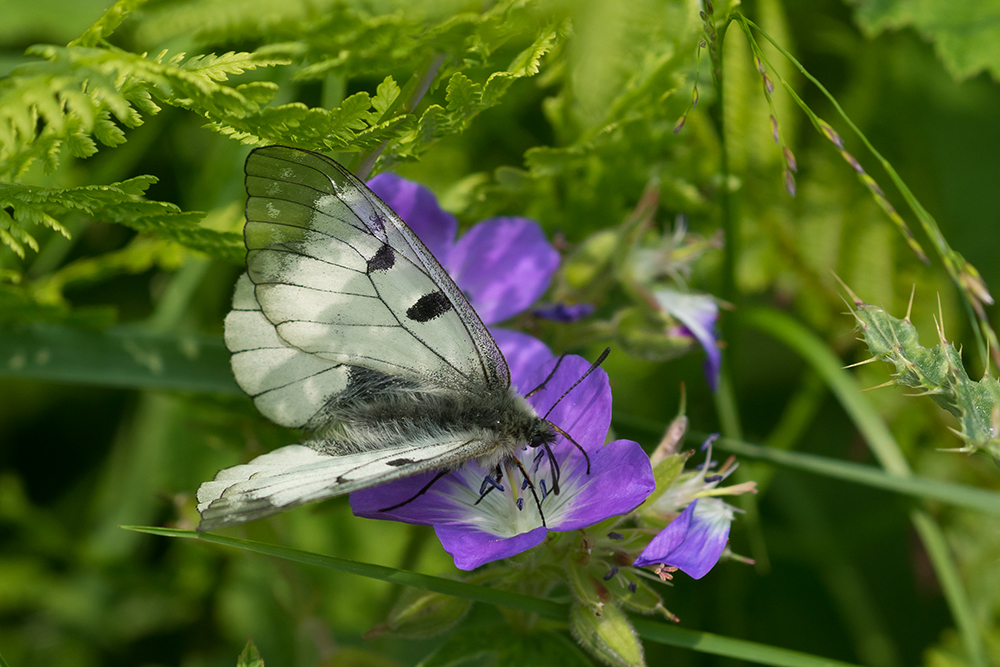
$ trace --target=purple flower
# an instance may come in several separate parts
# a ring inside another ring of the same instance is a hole
[[[574,322],[590,315],[596,310],[594,304],[584,303],[569,304],[563,303],[553,303],[551,304],[544,304],[535,308],[533,312],[537,316],[546,319],[567,323]]]
[[[695,579],[700,579],[712,569],[725,549],[735,509],[718,498],[707,497],[693,500],[682,513],[657,535],[650,542],[633,564],[637,567],[659,565],[680,569]]]
[[[721,361],[721,353],[718,346],[715,323],[718,318],[718,307],[710,296],[677,292],[669,289],[662,289],[655,292],[654,296],[661,309],[682,323],[689,334],[699,341],[707,354],[704,371],[710,388],[714,391],[717,386]]]
[[[425,493],[401,507],[383,513],[379,510],[411,499],[435,476],[432,472],[351,494],[350,501],[355,515],[434,526],[437,535],[460,569],[470,570],[485,563],[515,555],[541,543],[549,530],[572,531],[633,510],[651,493],[655,485],[649,459],[637,443],[623,439],[604,445],[611,418],[611,392],[606,373],[598,368],[553,408],[554,404],[590,367],[582,357],[566,356],[545,388],[528,399],[538,413],[571,435],[587,453],[587,457],[562,435],[551,448],[560,470],[558,495],[553,492],[552,464],[543,449],[526,449],[516,455],[531,476],[546,523],[544,527],[536,500],[515,465],[507,465],[499,482],[483,495],[484,480],[493,473],[472,462],[442,477]],[[558,360],[549,360],[529,377],[526,387],[539,385],[555,367]]]
[[[539,224],[533,220],[521,217],[496,217],[479,222],[456,242],[458,223],[454,216],[440,208],[434,194],[424,186],[391,173],[382,173],[367,182],[369,187],[398,214],[427,246],[455,281],[486,325],[493,325],[526,310],[547,290],[560,260],[559,254],[548,242]],[[515,386],[521,386],[521,381],[542,362],[554,356],[544,343],[526,334],[492,327],[491,332],[508,362]]]

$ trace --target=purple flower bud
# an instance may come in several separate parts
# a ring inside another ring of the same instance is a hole
[[[714,8],[713,3],[709,0],[705,0],[704,4],[705,10],[709,15],[715,14],[714,13]]]
[[[844,149],[843,141],[839,134],[828,124],[824,121],[820,120],[819,122],[820,128],[826,137],[840,149]]]
[[[697,86],[694,86],[692,93],[692,109],[696,109],[699,99],[699,94]]]
[[[844,160],[848,162],[855,171],[860,174],[864,174],[865,171],[858,161],[850,153],[841,148],[840,153]]]
[[[673,132],[676,135],[683,127],[685,123],[686,119],[686,113],[679,118],[674,127]]]
[[[776,144],[780,144],[780,139],[778,131],[778,124],[776,119],[773,114],[769,116],[771,125],[773,139]]]
[[[788,169],[792,172],[797,173],[797,163],[793,153],[786,145],[782,149],[783,153],[786,163]]]
[[[765,73],[763,76],[763,82],[766,93],[770,96],[774,91],[774,87],[773,83],[769,77]]]
[[[790,196],[795,197],[796,195],[796,184],[795,179],[791,171],[785,169],[784,174],[785,187]]]
[[[571,323],[588,316],[594,312],[595,308],[594,304],[584,303],[572,304],[558,303],[553,304],[544,304],[535,308],[533,311],[534,315],[546,319],[567,323]]]

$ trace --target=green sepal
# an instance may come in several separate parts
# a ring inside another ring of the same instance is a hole
[[[679,336],[670,334],[671,320],[662,314],[645,307],[633,306],[620,311],[615,319],[615,331],[617,344],[627,353],[643,361],[656,362],[667,361],[682,356],[690,351],[697,343],[689,336]]]
[[[603,607],[601,615],[595,615],[592,609],[580,603],[574,603],[570,611],[570,630],[579,643],[592,655],[605,663],[614,667],[633,667],[645,665],[642,645],[632,625],[624,613],[615,606],[610,604]]]
[[[608,589],[591,574],[589,567],[570,562],[567,568],[569,585],[578,603],[584,605],[597,615],[601,614],[605,604],[610,598]]]
[[[425,590],[407,587],[403,591],[390,612],[385,624],[386,628],[399,636],[416,639],[428,638],[441,633],[453,627],[466,616],[472,605],[470,600]]]
[[[650,508],[673,484],[682,473],[687,460],[692,454],[692,449],[666,457],[659,462],[652,468],[656,487],[639,508]]]
[[[615,576],[605,583],[606,588],[616,602],[626,610],[644,614],[652,614],[662,608],[662,599],[644,580],[636,580],[631,582],[635,588],[634,592],[629,589],[627,578],[620,576]]]

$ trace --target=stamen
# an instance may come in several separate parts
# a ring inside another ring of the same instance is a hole
[[[490,476],[486,476],[480,489],[479,495],[482,496],[487,492],[488,487],[492,487],[496,489],[501,492],[505,491],[504,487],[495,480]]]
[[[608,538],[615,540],[623,540],[624,538],[625,537],[621,534],[616,532],[610,532],[607,534]]]
[[[612,568],[603,578],[604,581],[608,581],[612,578],[618,573],[619,569],[617,566],[613,566]]]
[[[635,593],[637,590],[637,583],[634,581],[628,583],[628,589],[631,593]]]
[[[521,462],[517,457],[512,457],[512,461],[520,471],[523,476],[528,483],[528,488],[530,489],[541,519],[542,526],[547,528],[544,512],[541,506],[541,499],[539,499],[533,483],[532,483],[528,474]],[[543,491],[544,489],[544,481],[542,481]]]
[[[522,498],[518,498],[516,504],[519,511],[523,510],[524,499]]]
[[[542,491],[542,499],[546,498],[548,494],[548,492],[546,488],[546,484],[544,479],[543,479],[541,480],[540,481],[540,487]]]
[[[705,483],[712,483],[720,481],[725,478],[721,475],[713,475],[705,477]]]
[[[520,488],[521,492],[528,488],[529,482],[527,478],[525,478]]]
[[[552,491],[554,495],[559,495],[560,490],[559,481],[561,474],[560,467],[558,461],[553,454],[550,447],[547,442],[544,446],[544,448],[548,456],[552,475],[553,486]],[[589,469],[589,460],[588,462],[588,471]]]

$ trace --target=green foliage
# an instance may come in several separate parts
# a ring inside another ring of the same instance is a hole
[[[264,662],[257,648],[250,638],[237,660],[237,667],[265,667]]]
[[[1000,384],[996,379],[987,375],[978,381],[972,381],[965,370],[959,350],[944,338],[943,330],[938,329],[939,341],[937,346],[929,349],[920,345],[916,330],[908,318],[895,318],[880,308],[856,300],[853,312],[866,343],[873,357],[895,366],[893,381],[902,386],[919,390],[959,420],[958,434],[966,444],[960,451],[972,452],[982,450],[1000,463]]]
[[[868,34],[876,35],[883,31],[912,27],[925,38],[933,42],[938,55],[953,76],[959,79],[974,76],[984,70],[994,78],[1000,78],[1000,30],[995,21],[1000,5],[996,0],[952,2],[944,0],[924,0],[920,2],[908,2],[904,0],[875,1],[871,0],[856,0],[855,14],[857,21]]]
[[[61,189],[52,189],[0,183],[0,206],[4,207],[0,216],[0,238],[20,256],[24,258],[24,244],[37,252],[38,244],[24,228],[25,223],[51,228],[67,236],[67,231],[54,216],[73,211],[98,221],[119,223],[139,232],[154,234],[221,259],[237,262],[243,257],[242,244],[239,235],[204,229],[197,224],[205,215],[197,212],[183,212],[175,205],[163,202],[149,201],[142,198],[147,189],[159,179],[149,176],[140,176],[123,182]]]

